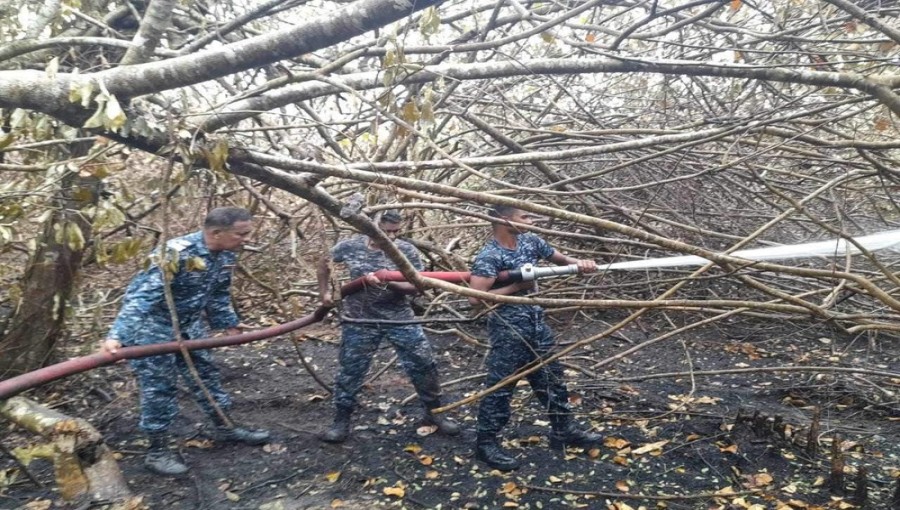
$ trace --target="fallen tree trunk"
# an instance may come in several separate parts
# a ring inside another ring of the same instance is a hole
[[[71,417],[44,407],[24,397],[16,397],[0,402],[0,415],[29,431],[49,439],[47,454],[53,462],[55,476],[62,498],[68,501],[109,501],[113,508],[135,508],[138,501],[132,495],[110,449],[103,441],[101,434],[85,420]]]

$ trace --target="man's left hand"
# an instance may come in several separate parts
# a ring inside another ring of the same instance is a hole
[[[592,260],[583,259],[575,261],[577,266],[580,274],[583,274],[596,272],[597,268],[596,262]]]

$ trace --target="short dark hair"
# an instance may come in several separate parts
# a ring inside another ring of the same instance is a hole
[[[380,214],[379,219],[379,223],[387,223],[398,224],[402,223],[403,219],[399,211],[395,209],[389,209],[391,210],[386,210]]]
[[[513,206],[507,205],[494,205],[489,212],[489,216],[496,218],[507,218],[513,215],[515,212],[521,210],[518,208]]]
[[[253,218],[248,210],[238,207],[220,207],[212,210],[208,213],[204,221],[204,228],[209,229],[227,229],[232,227],[235,223],[243,221],[249,221]]]

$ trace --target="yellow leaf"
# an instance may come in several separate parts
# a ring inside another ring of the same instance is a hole
[[[630,442],[622,438],[618,438],[610,436],[607,436],[604,440],[604,446],[614,449],[618,450],[630,445]]]
[[[184,445],[191,448],[206,449],[212,448],[214,446],[213,441],[205,439],[199,440],[201,439],[191,439],[186,441],[185,441]]]
[[[343,506],[344,502],[340,499],[335,499],[330,503],[331,508],[338,508]]]
[[[622,456],[617,455],[611,460],[615,463],[623,466],[627,466],[629,463],[628,459]]]
[[[185,270],[190,272],[197,271],[205,271],[207,268],[207,266],[204,259],[200,257],[196,256],[187,259],[185,265]]]
[[[646,444],[636,449],[631,452],[635,455],[639,455],[653,451],[661,448],[669,442],[669,440],[663,440],[652,443]]]
[[[403,498],[405,494],[405,489],[401,486],[395,486],[393,487],[387,487],[383,489],[383,494],[390,496],[394,496],[398,498]]]
[[[626,493],[630,491],[630,487],[626,481],[622,480],[615,482],[616,487],[619,491],[623,492],[627,492]]]
[[[425,478],[428,479],[434,479],[438,478],[440,475],[439,471],[433,470],[427,470],[425,474]]]
[[[727,495],[731,495],[735,494],[735,492],[733,488],[729,486],[716,491],[714,494],[720,496]]]
[[[506,501],[503,505],[504,508],[517,508],[519,507],[518,503],[511,501]]]
[[[403,451],[414,454],[418,454],[422,451],[422,447],[416,444],[409,444],[403,448]]]
[[[420,463],[426,466],[429,466],[433,464],[433,457],[427,455],[423,455],[419,457],[419,459]]]
[[[736,444],[734,444],[727,447],[720,447],[720,451],[726,453],[737,453],[738,448]]]
[[[562,481],[563,480],[558,477],[552,475],[547,479],[552,483],[561,483]]]
[[[325,477],[329,482],[333,483],[337,481],[340,477],[342,473],[340,472],[342,471],[333,471],[335,472],[330,472],[325,475]]]

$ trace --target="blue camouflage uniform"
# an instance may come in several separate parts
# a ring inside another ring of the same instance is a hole
[[[178,267],[170,282],[181,333],[186,338],[200,338],[208,336],[207,321],[212,329],[225,329],[237,326],[240,321],[231,304],[230,289],[236,254],[230,251],[210,252],[203,238],[204,232],[200,231],[167,241],[168,259],[173,260],[177,253]],[[141,415],[140,428],[149,434],[167,430],[177,414],[177,381],[179,372],[188,388],[207,415],[214,417],[215,411],[189,372],[182,354],[176,353],[129,360],[140,384]],[[165,301],[163,275],[156,263],[136,275],[127,288],[121,309],[107,337],[117,340],[126,346],[151,344],[174,341],[174,333],[169,309]],[[230,407],[230,398],[222,387],[219,373],[208,350],[191,351],[192,360],[202,381],[218,405],[224,410]]]
[[[519,304],[502,304],[489,314],[487,321],[491,349],[486,360],[487,371],[486,386],[491,387],[528,364],[548,355],[555,344],[553,332],[544,321],[544,310],[539,306]],[[517,236],[517,247],[513,250],[504,248],[494,240],[489,241],[476,257],[471,270],[473,276],[496,278],[501,271],[517,269],[526,264],[534,264],[553,255],[554,250],[546,241],[534,234],[524,233]],[[554,429],[563,429],[569,420],[568,393],[562,377],[562,368],[556,361],[526,376],[536,396],[548,415]],[[477,431],[480,436],[496,436],[508,422],[510,417],[510,403],[515,385],[510,384],[484,397],[480,404],[477,423]],[[516,294],[522,296],[535,291],[536,286],[530,290],[523,290]]]
[[[440,388],[436,366],[430,345],[420,325],[365,324],[345,321],[341,325],[342,339],[339,356],[339,372],[335,380],[334,402],[338,410],[352,411],[356,406],[356,396],[370,367],[372,359],[382,340],[387,339],[396,351],[400,365],[407,374],[426,408],[431,409],[440,406]],[[410,302],[410,296],[384,288],[369,286],[358,292],[344,297],[342,301],[342,314],[345,318],[368,320],[411,320],[415,318]],[[368,237],[360,235],[336,244],[331,251],[332,261],[347,264],[351,280],[381,269],[397,270],[396,266],[381,249],[367,247]],[[423,266],[419,253],[410,243],[398,239],[394,243],[416,269],[421,271]]]

